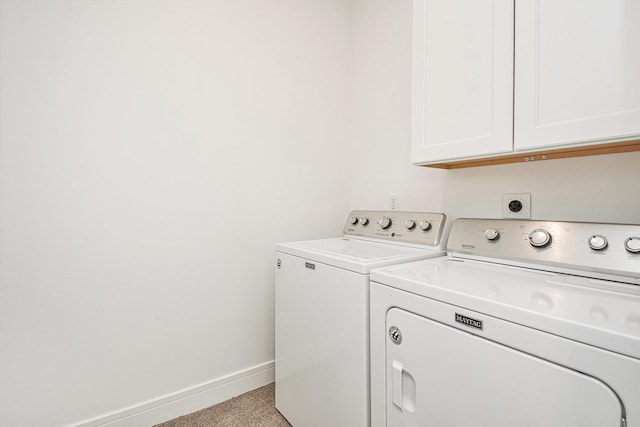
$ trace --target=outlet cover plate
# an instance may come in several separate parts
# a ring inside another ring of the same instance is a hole
[[[502,200],[502,217],[510,219],[531,219],[531,193],[508,193],[503,195]],[[517,212],[512,212],[509,208],[509,204],[513,201],[519,201],[522,205],[522,209]]]
[[[399,209],[398,202],[398,194],[396,193],[390,193],[388,197],[388,202],[390,211],[391,210],[397,210]]]

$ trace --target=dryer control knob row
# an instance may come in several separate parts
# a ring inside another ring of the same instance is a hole
[[[486,239],[491,241],[496,240],[498,239],[500,235],[498,231],[494,228],[490,228],[486,230],[485,229],[484,235],[486,238]]]
[[[640,253],[640,237],[630,237],[625,240],[624,244],[625,248],[628,252],[635,253]]]
[[[551,237],[550,233],[545,230],[541,229],[536,229],[529,234],[529,243],[534,247],[543,247],[547,245],[551,242]]]
[[[593,235],[589,237],[588,242],[590,248],[597,251],[602,250],[606,248],[608,244],[607,238],[601,235]]]
[[[392,223],[391,219],[388,217],[383,216],[378,222],[378,224],[382,229],[386,229],[390,227]]]
[[[426,231],[430,229],[431,227],[431,223],[427,220],[423,220],[419,222],[419,227],[422,231]]]

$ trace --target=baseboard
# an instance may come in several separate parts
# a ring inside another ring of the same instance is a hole
[[[99,426],[120,427],[130,427],[149,426],[176,418],[182,415],[197,411],[221,402],[233,397],[271,383],[275,377],[275,364],[271,361],[216,379],[148,401],[74,424],[75,427],[95,427]]]

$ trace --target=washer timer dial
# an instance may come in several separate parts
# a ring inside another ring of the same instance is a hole
[[[628,252],[635,253],[640,253],[640,237],[630,237],[625,240],[624,244],[625,248]]]
[[[494,228],[490,228],[486,230],[485,229],[484,235],[487,240],[493,241],[498,239],[500,235],[498,231]]]
[[[389,217],[383,216],[378,222],[379,226],[383,229],[386,229],[390,227],[392,223],[391,219]]]
[[[589,237],[588,242],[590,248],[598,251],[602,250],[606,248],[608,244],[607,238],[601,235],[597,234]]]
[[[549,232],[545,230],[541,229],[536,229],[529,234],[528,238],[531,246],[540,248],[548,245],[551,241],[551,236]]]
[[[431,227],[431,223],[427,220],[423,220],[419,222],[419,227],[422,231],[426,231],[430,229]]]

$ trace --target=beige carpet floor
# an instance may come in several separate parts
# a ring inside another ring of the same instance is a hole
[[[197,412],[191,413],[158,425],[155,427],[206,427],[210,426],[233,427],[290,427],[290,425],[275,408],[275,385],[273,383],[254,390]]]

